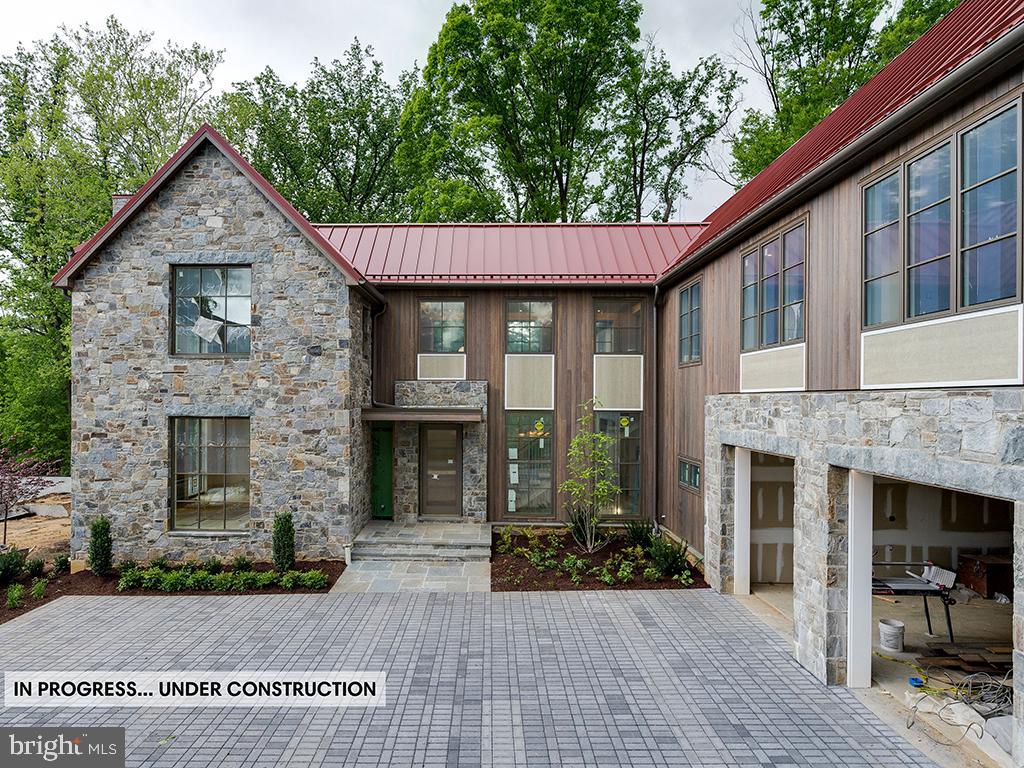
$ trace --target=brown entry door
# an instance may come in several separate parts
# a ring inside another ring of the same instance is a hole
[[[457,425],[421,425],[420,464],[421,473],[420,514],[425,517],[460,517],[462,512],[462,427]]]

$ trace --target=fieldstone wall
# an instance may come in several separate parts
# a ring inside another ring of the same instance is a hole
[[[369,400],[369,351],[362,318],[367,309],[359,293],[349,289],[342,274],[211,144],[199,149],[84,270],[72,286],[72,473],[73,481],[72,554],[83,559],[89,522],[100,513],[111,517],[117,558],[147,559],[160,554],[173,558],[245,554],[268,560],[273,514],[287,510],[295,516],[297,553],[303,558],[340,557],[368,515],[368,442],[359,411]],[[169,505],[169,420],[174,416],[248,416],[251,420],[251,520],[248,532],[216,534],[170,530]],[[170,274],[174,264],[252,264],[252,351],[248,359],[201,359],[170,355]]]
[[[845,683],[846,653],[848,471],[852,469],[909,481],[1015,500],[1024,498],[1024,388],[1004,389],[752,394],[711,396],[706,399],[705,532],[706,575],[711,586],[720,591],[733,590],[733,486],[735,446],[791,457],[795,460],[794,519],[794,593],[796,658],[822,681],[835,684]],[[1021,591],[1015,600],[1015,660],[1024,666],[1024,595]],[[1018,501],[1015,562],[1018,583],[1024,583],[1024,533]]]
[[[394,403],[398,406],[444,407],[478,407],[482,409],[484,422],[463,424],[463,520],[475,522],[485,522],[487,513],[487,381],[395,381]],[[394,465],[395,521],[416,522],[419,514],[419,424],[410,422],[395,423],[394,444]]]

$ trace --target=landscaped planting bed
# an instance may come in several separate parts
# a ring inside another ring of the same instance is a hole
[[[688,554],[686,547],[654,535],[644,525],[632,525],[624,529],[605,530],[603,536],[608,540],[597,552],[589,553],[579,546],[568,528],[506,527],[496,528],[492,541],[491,580],[492,591],[588,590],[595,589],[662,589],[703,588],[707,586],[699,567]]]

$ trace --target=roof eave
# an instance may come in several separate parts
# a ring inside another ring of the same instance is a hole
[[[980,52],[872,127],[786,188],[740,219],[670,268],[658,278],[657,285],[669,283],[736,244],[751,232],[775,216],[777,209],[798,203],[817,192],[862,163],[865,155],[877,153],[918,128],[920,124],[962,98],[962,94],[976,86],[978,82],[990,80],[1014,65],[1013,56],[1024,48],[1024,24],[1019,24]]]

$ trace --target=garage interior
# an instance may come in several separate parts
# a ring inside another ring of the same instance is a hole
[[[751,593],[776,609],[792,624],[793,618],[794,496],[794,459],[758,452],[750,452],[750,570]]]

